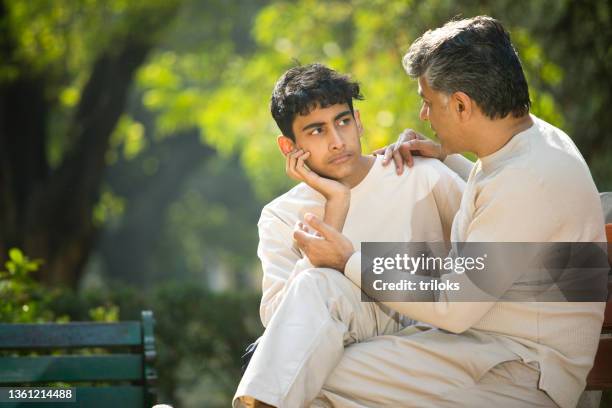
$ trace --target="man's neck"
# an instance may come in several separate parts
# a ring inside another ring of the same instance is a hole
[[[482,125],[477,126],[477,131],[472,139],[474,147],[470,150],[476,154],[479,158],[485,157],[496,152],[502,148],[516,135],[530,128],[533,124],[532,117],[528,114],[516,119],[510,115],[503,119],[491,121],[492,120],[485,120]]]
[[[348,187],[352,188],[358,185],[366,176],[370,170],[375,161],[375,156],[365,156],[361,155],[358,159],[355,171],[345,178],[339,181]]]

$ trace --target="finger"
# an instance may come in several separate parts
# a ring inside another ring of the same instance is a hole
[[[292,154],[297,150],[293,149],[284,155],[286,159],[285,162],[285,170],[288,175],[290,171],[290,166]]]
[[[306,213],[304,217],[305,221],[309,227],[319,233],[321,237],[326,238],[324,239],[330,240],[338,233],[335,229],[327,224],[317,216],[311,213]]]
[[[409,149],[409,144],[413,141],[410,141],[403,143],[399,150],[398,151],[402,159],[406,164],[410,169],[414,164],[414,156],[410,148]]]
[[[290,155],[290,163],[289,163],[291,171],[292,171],[295,173],[297,173],[296,168],[298,158],[304,153],[304,151],[300,149]]]
[[[372,154],[372,155],[376,156],[377,155],[383,155],[387,147],[386,146],[381,148],[380,148],[373,151]]]
[[[406,132],[406,134],[405,141],[409,141],[412,140],[419,138],[418,137],[417,133],[411,129],[407,129]]]
[[[305,224],[301,222],[299,222],[298,225],[298,229],[299,229],[307,233],[308,234],[313,235],[319,237],[321,237],[321,234],[316,231],[311,229]]]
[[[300,155],[297,159],[296,166],[296,170],[300,175],[305,176],[310,172],[309,171],[305,166],[305,160],[309,158],[310,156],[310,152],[305,152],[304,154]]]
[[[417,151],[425,149],[427,146],[427,141],[418,139],[414,139],[404,143],[404,146],[406,146],[407,150],[413,151]]]
[[[400,175],[403,173],[404,167],[404,161],[401,154],[399,150],[398,150],[394,152],[393,153],[393,160],[395,164],[397,174]]]
[[[307,252],[307,249],[313,240],[322,239],[306,232],[301,230],[294,230],[293,234],[293,238],[299,248]]]
[[[390,161],[391,158],[393,153],[394,144],[390,145],[385,149],[383,160],[382,162],[383,166],[387,166]]]
[[[403,156],[406,163],[409,168],[413,167],[414,163],[414,160],[412,152],[409,150],[404,150],[405,154],[404,156]]]

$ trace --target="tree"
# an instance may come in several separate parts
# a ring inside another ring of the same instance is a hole
[[[76,284],[97,233],[92,216],[92,211],[98,199],[110,137],[123,110],[128,92],[136,71],[140,67],[155,44],[161,31],[176,13],[179,3],[175,1],[102,2],[91,2],[86,6],[72,1],[52,2],[20,2],[2,1],[0,5],[0,26],[2,42],[0,48],[0,211],[0,251],[5,254],[9,247],[18,246],[30,256],[46,260],[41,278],[48,283]],[[78,88],[74,108],[62,111],[61,99],[71,98],[65,89],[72,86]],[[63,120],[60,132],[53,122]],[[56,150],[56,157],[52,158],[52,143]]]

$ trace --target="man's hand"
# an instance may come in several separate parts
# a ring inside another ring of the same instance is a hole
[[[296,241],[298,246],[306,255],[314,266],[319,267],[326,267],[338,270],[343,273],[348,260],[355,251],[352,244],[349,239],[314,215],[307,212],[305,216],[306,225],[300,223],[295,231],[293,236]]]
[[[302,181],[323,195],[327,200],[338,199],[348,199],[350,196],[350,189],[340,182],[320,176],[311,170],[305,165],[305,161],[310,156],[310,152],[307,152],[301,149],[294,149],[286,155],[286,172],[289,177],[298,181]]]
[[[397,142],[376,150],[372,153],[377,155],[384,154],[383,162],[383,166],[387,166],[392,158],[395,164],[397,173],[402,175],[404,162],[410,167],[414,165],[413,156],[421,156],[439,159],[441,162],[445,159],[448,153],[440,144],[431,140],[411,129],[406,129],[401,133]]]

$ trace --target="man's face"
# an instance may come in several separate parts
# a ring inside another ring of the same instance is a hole
[[[347,103],[329,106],[325,108],[317,107],[306,115],[298,115],[293,122],[293,127],[296,147],[310,152],[310,156],[306,162],[307,166],[319,175],[337,180],[342,180],[353,174],[361,156],[360,136],[362,129],[359,119],[359,114],[356,110],[354,116]]]
[[[422,76],[418,78],[419,90],[419,94],[423,100],[420,115],[420,120],[429,121],[432,129],[446,150],[453,153],[462,151],[462,145],[461,138],[458,132],[459,127],[455,117],[449,107],[449,96],[434,90],[429,86],[425,78]]]

